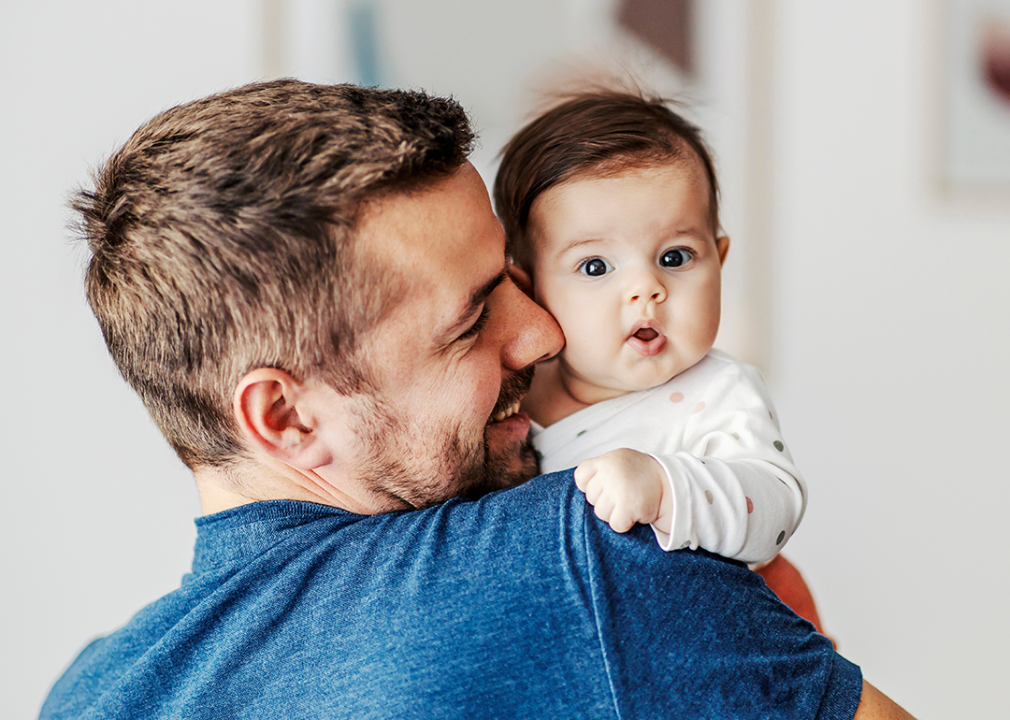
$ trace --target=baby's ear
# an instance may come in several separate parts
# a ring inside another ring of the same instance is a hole
[[[508,268],[509,275],[513,282],[529,297],[533,298],[533,283],[530,274],[523,268],[510,258]]]
[[[730,238],[727,236],[721,236],[716,239],[716,244],[721,266],[724,265],[726,257],[727,256],[730,244]]]

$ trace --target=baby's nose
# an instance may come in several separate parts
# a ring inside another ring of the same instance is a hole
[[[652,300],[656,301],[660,301],[663,296],[662,291],[656,291],[651,293],[651,295],[641,294],[635,294],[631,296],[630,300],[633,302],[637,302],[643,298],[643,297],[647,297]]]
[[[666,296],[666,289],[663,283],[652,272],[642,272],[635,277],[629,285],[628,290],[628,298],[630,303],[637,303],[645,301],[661,302],[665,300]]]

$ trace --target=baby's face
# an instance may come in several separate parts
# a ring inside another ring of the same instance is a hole
[[[535,299],[553,314],[565,333],[566,345],[559,357],[563,380],[577,398],[590,403],[657,386],[699,362],[713,346],[719,325],[721,266],[728,248],[728,238],[716,238],[710,226],[708,187],[699,161],[632,169],[615,176],[576,178],[547,190],[534,203],[531,214],[536,246],[533,276]]]

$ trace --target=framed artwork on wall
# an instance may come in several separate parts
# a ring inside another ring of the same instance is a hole
[[[1010,0],[942,0],[937,10],[936,29],[938,57],[936,65],[940,81],[936,96],[939,102],[936,125],[939,137],[934,153],[938,184],[944,194],[977,200],[996,199],[1005,208],[1010,202]]]

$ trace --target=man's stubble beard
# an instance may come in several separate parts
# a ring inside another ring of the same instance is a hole
[[[363,447],[369,451],[369,456],[359,465],[359,476],[365,478],[374,489],[407,509],[417,509],[436,505],[454,497],[477,499],[491,492],[519,485],[538,474],[538,460],[530,438],[524,438],[518,446],[496,454],[486,440],[486,426],[478,439],[468,439],[463,427],[457,423],[448,428],[430,429],[397,414],[393,408],[374,395],[367,395],[357,414],[360,420],[359,435]],[[514,404],[528,392],[534,371],[532,366],[510,376],[503,382],[492,416]]]

